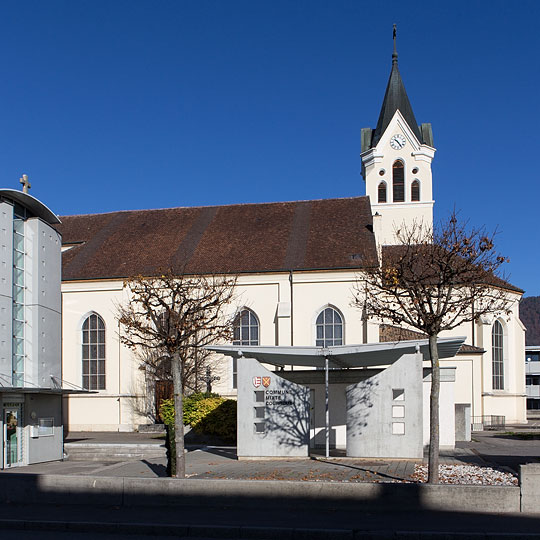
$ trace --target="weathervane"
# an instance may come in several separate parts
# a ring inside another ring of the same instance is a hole
[[[393,27],[393,46],[392,63],[396,63],[397,65],[397,59],[398,57],[396,45],[397,26],[394,22]]]

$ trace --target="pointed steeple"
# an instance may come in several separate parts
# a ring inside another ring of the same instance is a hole
[[[417,123],[402,80],[398,68],[398,57],[396,47],[396,26],[394,23],[393,34],[393,39],[394,45],[392,57],[392,67],[381,110],[377,124],[372,136],[371,147],[376,146],[382,135],[385,131],[397,110],[399,109],[405,120],[420,142],[424,142]]]

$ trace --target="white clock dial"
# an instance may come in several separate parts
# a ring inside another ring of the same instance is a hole
[[[406,144],[406,140],[402,135],[398,134],[395,134],[390,140],[390,144],[393,149],[398,150],[402,149],[405,145]]]

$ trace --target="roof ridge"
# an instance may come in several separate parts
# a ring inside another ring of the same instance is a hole
[[[215,205],[178,206],[174,207],[135,209],[114,210],[107,212],[102,212],[79,214],[63,214],[59,217],[83,217],[115,214],[122,213],[136,213],[151,212],[165,210],[196,209],[209,208],[238,207],[245,206],[268,205],[273,205],[295,203],[308,203],[324,201],[346,200],[363,199],[369,198],[365,195],[363,196],[337,197],[330,198],[308,199],[262,202],[254,202],[238,203]]]

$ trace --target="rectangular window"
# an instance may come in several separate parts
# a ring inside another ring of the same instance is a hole
[[[54,418],[39,418],[38,427],[38,436],[54,436]]]

